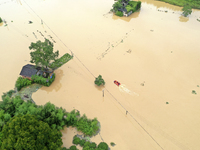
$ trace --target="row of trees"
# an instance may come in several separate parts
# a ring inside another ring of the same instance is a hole
[[[36,145],[31,142],[35,141],[38,145],[37,141],[38,137],[41,140],[45,141],[47,137],[50,138],[50,135],[53,134],[57,137],[58,143],[54,145],[50,144],[52,141],[48,144],[48,142],[44,142],[44,145],[39,144],[39,147],[47,147],[47,149],[53,149],[57,146],[60,150],[62,144],[59,139],[61,139],[60,133],[59,133],[61,129],[63,129],[65,125],[68,126],[72,126],[77,128],[77,130],[82,131],[86,135],[91,136],[97,133],[100,127],[97,119],[95,118],[91,120],[84,115],[81,117],[79,112],[74,110],[70,112],[66,112],[66,110],[61,107],[59,108],[49,102],[42,106],[38,106],[30,101],[25,102],[21,98],[17,96],[11,98],[11,93],[14,91],[10,91],[6,94],[5,92],[2,98],[3,100],[0,105],[0,149],[13,149],[10,147],[16,147],[15,144],[19,145],[24,142],[27,142],[26,148],[31,149],[31,144]],[[49,130],[41,132],[41,136],[37,136],[39,131],[45,130],[41,127],[44,126]],[[29,130],[32,133],[37,132],[33,136],[29,137]],[[20,131],[16,133],[15,129],[20,129]],[[12,142],[8,140],[13,138]],[[37,130],[33,130],[34,128],[38,128]],[[49,131],[49,135],[45,132]],[[18,125],[15,128],[14,125]],[[21,138],[23,134],[24,138]],[[19,140],[13,140],[17,138]],[[33,146],[32,149],[36,149]],[[30,120],[27,118],[31,118]]]

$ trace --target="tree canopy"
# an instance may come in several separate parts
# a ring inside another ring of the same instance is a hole
[[[31,61],[29,62],[34,63],[35,63],[36,66],[42,67],[42,69],[47,68],[45,69],[51,68],[51,63],[55,62],[57,59],[59,55],[59,51],[53,52],[53,43],[51,42],[47,39],[46,38],[44,42],[38,41],[35,43],[32,42],[30,46],[29,47],[30,50],[33,50],[33,52],[30,52],[31,57]]]
[[[187,4],[183,7],[182,11],[183,11],[182,15],[186,17],[192,13],[192,7]]]
[[[40,121],[37,120],[35,116],[28,114],[25,115],[19,114],[18,115],[13,117],[10,121],[5,124],[2,130],[1,146],[0,148],[3,150],[13,149],[28,150],[61,150],[62,142],[61,136],[62,136],[61,132],[55,129],[51,129],[47,123]]]

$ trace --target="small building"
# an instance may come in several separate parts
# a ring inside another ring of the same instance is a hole
[[[41,67],[37,67],[34,65],[26,64],[28,65],[23,66],[22,71],[21,69],[20,75],[24,78],[29,78],[27,79],[31,80],[31,77],[34,75],[43,76],[44,78],[48,78],[49,76],[51,77],[53,73],[53,70],[47,69],[42,70],[42,69]]]

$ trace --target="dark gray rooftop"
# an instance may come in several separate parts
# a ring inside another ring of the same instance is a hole
[[[38,73],[38,75],[42,75],[44,73],[42,72],[51,73],[54,71],[46,70],[45,68],[43,72],[41,69],[41,67],[37,67],[37,69],[34,65],[28,64],[24,66],[23,65],[22,71],[21,69],[20,75],[28,77],[32,77],[30,76],[34,75]]]
[[[21,69],[20,75],[28,77],[32,77],[31,76],[36,74],[38,70],[36,69],[34,65],[26,64],[28,65],[23,66],[22,71]]]

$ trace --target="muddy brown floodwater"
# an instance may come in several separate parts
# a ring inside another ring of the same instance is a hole
[[[124,17],[120,18],[109,12],[114,1],[112,0],[72,0],[2,0],[0,3],[0,13],[2,18],[7,22],[7,27],[4,23],[0,25],[0,64],[1,82],[0,91],[2,93],[12,89],[23,65],[27,64],[30,61],[29,48],[30,43],[39,40],[44,40],[44,37],[54,41],[55,50],[60,50],[60,57],[65,53],[74,53],[76,57],[60,68],[56,72],[56,81],[49,87],[43,87],[33,94],[33,99],[38,105],[42,105],[50,101],[52,103],[69,111],[77,108],[81,114],[85,114],[90,118],[97,117],[101,124],[101,132],[90,140],[99,143],[103,140],[108,143],[113,142],[117,145],[110,149],[117,150],[158,150],[162,149],[169,150],[199,150],[200,146],[199,137],[200,139],[200,86],[200,47],[199,43],[200,35],[200,22],[196,21],[200,18],[200,11],[194,10],[188,19],[181,16],[181,7],[174,6],[162,2],[150,0],[143,0],[141,10],[127,18]],[[69,147],[72,143],[72,138],[76,131],[75,129],[65,128],[63,132],[63,145]],[[117,80],[133,92],[138,93],[131,95],[125,92],[121,92],[117,86],[112,82]],[[94,84],[94,78],[101,74],[106,83],[103,88],[97,88]],[[192,90],[195,90],[197,94],[192,94]],[[102,95],[102,89],[104,89],[104,98]],[[29,21],[34,22],[29,25]],[[126,109],[128,112],[126,116]]]

